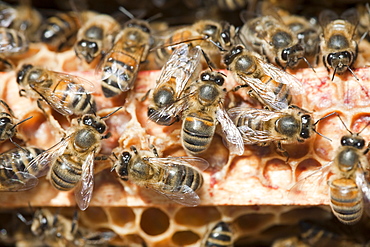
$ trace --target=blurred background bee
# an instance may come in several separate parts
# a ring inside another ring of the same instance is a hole
[[[226,94],[226,89],[222,87],[225,81],[224,75],[219,72],[213,71],[204,71],[200,76],[199,80],[192,84],[189,97],[186,101],[186,108],[183,113],[183,121],[181,131],[182,144],[187,153],[194,155],[199,155],[208,149],[215,133],[217,124],[220,123],[227,142],[227,145],[231,153],[240,155],[244,153],[244,145],[240,133],[226,112],[223,105]]]
[[[322,11],[319,16],[319,21],[323,31],[322,31],[320,47],[323,62],[328,70],[332,69],[334,70],[332,80],[334,79],[335,74],[342,74],[347,70],[351,72],[354,77],[358,80],[351,68],[357,57],[358,49],[356,38],[356,27],[359,21],[358,11],[353,8],[347,10],[339,17],[334,11],[328,10]]]
[[[229,23],[225,21],[201,20],[194,23],[193,25],[167,31],[168,35],[163,34],[158,43],[158,48],[156,51],[156,61],[159,66],[163,65],[169,58],[173,50],[173,45],[181,43],[188,43],[191,47],[200,46],[207,55],[211,56],[214,61],[220,60],[221,55],[220,51],[227,50],[234,44],[235,31],[235,27]]]
[[[103,119],[107,118],[121,108],[118,109],[104,117],[99,117],[91,114],[87,114],[77,119],[72,119],[72,126],[68,129],[64,138],[58,143],[49,149],[39,155],[27,166],[25,170],[40,177],[48,173],[48,178],[55,188],[62,191],[68,191],[74,189],[77,204],[81,210],[85,210],[88,206],[91,199],[94,181],[94,158],[99,153],[101,146],[101,140],[109,137],[109,134],[103,135],[107,128],[107,126]],[[50,172],[48,172],[50,167]]]
[[[330,205],[333,213],[340,222],[346,224],[354,224],[360,221],[365,210],[369,215],[370,186],[367,179],[367,172],[369,165],[366,155],[370,149],[370,144],[366,146],[365,139],[359,134],[370,124],[368,123],[359,133],[352,133],[346,126],[338,114],[336,114],[350,134],[342,136],[340,141],[341,145],[337,150],[335,155],[333,161],[323,166],[297,182],[290,191],[292,198],[300,193],[306,195],[302,190],[308,182],[312,188],[317,189],[317,186],[321,185],[326,181],[329,187]],[[333,175],[328,178],[329,173]]]
[[[253,18],[248,20],[248,12],[242,12],[242,19],[246,20],[245,24],[241,27],[239,34],[241,40],[244,44],[265,57],[268,62],[276,64],[284,69],[288,67],[293,68],[297,67],[299,60],[304,59],[304,48],[299,42],[298,37],[286,26],[274,8],[262,6],[261,9],[263,16]]]
[[[207,237],[206,235],[205,241],[202,247],[232,247],[233,245],[233,233],[230,227],[226,222],[222,221],[219,221],[213,228],[209,233]]]
[[[106,54],[113,44],[114,37],[118,33],[120,29],[120,25],[115,19],[108,15],[102,14],[98,14],[92,18],[82,25],[78,32],[77,36],[77,40],[74,47],[75,52],[76,56],[90,64],[94,61],[98,61],[102,55]]]
[[[134,16],[121,6],[119,9],[132,19],[125,23],[122,30],[117,35],[114,41],[114,45],[104,58],[98,70],[101,70],[102,89],[104,96],[108,98],[116,96],[133,88],[136,77],[139,70],[140,63],[144,62],[147,58],[149,50],[153,43],[153,39],[151,35],[151,29],[148,20],[135,19]]]
[[[271,64],[265,62],[255,53],[250,52],[241,45],[233,47],[228,53],[224,54],[224,62],[227,66],[227,69],[231,71],[235,79],[240,84],[233,90],[238,90],[239,88],[246,87],[250,88],[249,95],[256,99],[264,106],[271,110],[278,110],[286,109],[295,99],[293,96],[302,94],[303,87],[301,82],[296,78],[290,74],[278,68]]]
[[[97,14],[91,11],[85,11],[78,13],[74,11],[68,12],[60,12],[46,19],[45,23],[40,27],[39,36],[39,40],[44,43],[45,43],[49,50],[58,52],[62,52],[67,50],[71,48],[75,44],[78,30],[80,29],[82,24]]]
[[[193,48],[189,47],[186,43],[178,45],[162,69],[160,77],[156,82],[155,88],[150,93],[150,103],[148,109],[148,115],[149,119],[161,125],[171,125],[180,120],[180,114],[184,109],[185,104],[183,104],[183,100],[184,100],[191,82],[197,77],[200,70],[201,49],[197,46]]]
[[[247,107],[236,107],[228,110],[228,114],[239,130],[246,145],[251,145],[256,144],[262,146],[267,145],[273,142],[277,145],[278,151],[282,153],[284,156],[289,157],[289,155],[282,146],[282,144],[291,144],[299,142],[303,142],[312,137],[314,131],[316,134],[315,126],[318,121],[314,124],[312,114],[305,110],[291,104],[288,109],[277,111],[272,111],[260,109],[256,109]]]
[[[38,37],[34,34],[36,34],[42,22],[42,17],[38,10],[37,10],[30,5],[32,5],[31,0],[20,0],[18,5],[14,7],[4,2],[0,1],[0,26],[10,28],[16,30],[20,32],[30,41],[36,41]]]
[[[149,188],[159,193],[176,202],[186,206],[196,206],[200,203],[200,199],[196,192],[198,190],[203,186],[203,177],[201,172],[205,170],[209,165],[207,161],[201,158],[195,157],[175,157],[159,158],[156,149],[153,149],[153,154],[149,151],[138,151],[135,147],[131,147],[131,152],[123,151],[118,157],[112,169],[116,171],[119,177],[124,181],[130,181],[139,186]]]
[[[22,191],[34,188],[38,183],[38,179],[32,174],[24,170],[34,158],[38,155],[44,151],[40,149],[33,147],[19,147],[0,154],[0,191]]]
[[[83,78],[69,74],[57,72],[29,64],[25,64],[17,71],[17,83],[23,88],[20,92],[21,95],[25,94],[27,96],[34,99],[41,99],[45,101],[56,111],[65,116],[78,115],[82,115],[95,112],[96,110],[96,104],[92,93],[95,91],[94,86],[91,82]]]
[[[26,220],[24,216],[18,213],[18,218],[27,225],[30,225],[31,231],[34,236],[38,238],[43,245],[52,246],[100,246],[104,246],[117,235],[113,231],[100,232],[94,232],[82,227],[78,226],[78,214],[76,210],[72,220],[70,219],[58,213],[59,212],[54,213],[48,209],[44,208],[45,209],[39,209],[34,212],[33,218],[29,221]]]

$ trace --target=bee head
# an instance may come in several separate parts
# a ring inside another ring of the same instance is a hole
[[[293,46],[282,50],[281,55],[281,59],[286,66],[293,68],[297,65],[298,61],[303,57],[304,53],[304,48],[299,44]],[[277,61],[277,64],[281,65],[283,63],[281,63]]]
[[[333,68],[334,68],[336,73],[340,74],[344,72],[347,68],[349,66],[353,63],[354,59],[354,57],[353,53],[346,51],[341,51],[343,52],[330,53],[327,57],[327,64],[328,64]]]
[[[131,160],[132,156],[130,152],[124,151],[119,158],[119,161],[118,161],[120,165],[119,164],[116,168],[116,170],[118,174],[122,180],[127,181],[128,179],[128,167]]]
[[[303,115],[302,115],[301,119],[302,127],[301,125],[300,137],[303,139],[307,139],[311,137],[311,132],[313,124],[311,116],[309,114],[305,114]]]
[[[365,141],[361,136],[354,134],[350,135],[346,135],[341,138],[341,145],[344,146],[348,146],[353,147],[360,150],[364,148],[365,146]]]
[[[224,63],[228,66],[232,63],[237,56],[243,52],[244,48],[242,45],[238,45],[234,47],[226,54],[225,53],[224,59]]]
[[[136,19],[133,19],[126,22],[125,27],[132,27],[140,29],[144,32],[150,34],[151,32],[151,30],[147,21],[144,21]]]
[[[75,51],[78,57],[79,55],[81,56],[85,59],[87,63],[91,63],[94,59],[96,57],[99,55],[99,47],[97,43],[97,42],[94,41],[82,40],[76,44]]]
[[[30,64],[24,64],[21,69],[17,72],[17,83],[21,85],[24,80],[29,70],[31,70],[34,66]]]
[[[93,127],[97,131],[101,134],[102,134],[106,131],[107,127],[104,121],[103,121],[99,118],[95,116],[90,114],[87,114],[83,116],[82,120],[82,124]]]

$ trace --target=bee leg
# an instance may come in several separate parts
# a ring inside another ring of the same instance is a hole
[[[112,136],[111,132],[108,132],[107,134],[101,137],[101,139],[107,139]]]
[[[94,172],[97,173],[98,173],[103,170],[108,168],[109,167],[111,168],[115,166],[113,165],[115,161],[111,156],[107,155],[98,155],[100,156],[95,156],[94,159],[96,161],[101,161],[96,163],[95,164]],[[116,159],[118,159],[113,152],[112,155],[114,155]]]
[[[287,164],[290,158],[289,154],[282,146],[281,142],[277,142],[276,147],[277,145],[277,151],[282,154],[282,155],[286,157],[286,162]]]
[[[20,213],[17,213],[17,217],[24,223],[27,225],[32,225],[33,221],[33,219],[32,219],[28,221],[26,220],[24,216]]]
[[[370,142],[369,142],[366,149],[365,149],[363,154],[366,155],[370,150]]]
[[[0,103],[4,105],[10,114],[14,117],[15,117],[14,113],[6,102],[0,99]]]
[[[154,145],[151,145],[152,152],[154,153],[155,157],[159,158],[157,157],[159,157],[158,152]]]
[[[51,110],[52,109],[48,108],[49,111],[47,112],[43,106],[44,100],[40,98],[40,99],[37,100],[37,104],[39,108],[45,116],[46,118],[53,128],[57,129],[57,130],[63,138],[67,135],[66,134],[64,130],[56,119],[52,116]]]
[[[149,89],[146,93],[140,100],[141,102],[145,101],[148,97],[150,92],[151,92],[152,89]]]
[[[242,88],[246,87],[250,87],[249,86],[245,84],[246,85],[240,85],[236,86],[233,90],[235,92]],[[251,89],[250,91],[252,91]]]
[[[78,210],[75,210],[72,221],[71,229],[71,233],[74,234],[77,232],[78,226],[78,219],[79,217]]]
[[[2,57],[0,57],[0,62],[4,63],[3,64],[3,68],[1,69],[0,70],[2,72],[10,71],[14,70],[15,67],[13,63],[10,61]]]
[[[22,89],[20,90],[19,91],[19,96],[22,97],[27,97],[27,95],[26,90]]]

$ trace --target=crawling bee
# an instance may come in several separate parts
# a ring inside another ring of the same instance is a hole
[[[263,55],[270,63],[274,63],[283,68],[295,68],[298,64],[299,60],[304,58],[304,50],[297,37],[284,23],[280,16],[276,14],[276,12],[269,8],[265,8],[263,16],[258,17],[248,20],[242,27],[240,31],[240,37],[243,43],[249,46],[256,52]],[[242,12],[243,14],[247,12]]]
[[[12,70],[15,66],[12,61],[12,58],[16,56],[24,53],[28,51],[29,47],[29,43],[27,39],[24,35],[24,34],[14,29],[7,28],[3,27],[0,27],[0,60],[4,65],[4,69],[2,70]]]
[[[233,233],[230,227],[226,222],[220,221],[214,227],[209,234],[203,246],[206,247],[232,247],[233,245]]]
[[[195,79],[195,75],[197,75],[200,70],[199,64],[201,55],[201,51],[198,46],[191,48],[186,44],[180,44],[173,52],[171,56],[163,68],[160,76],[153,91],[150,96],[151,101],[148,110],[148,115],[149,119],[161,125],[170,125],[180,120],[179,114],[183,111],[184,104],[182,104],[182,99],[184,99],[191,81]]]
[[[284,156],[289,157],[288,153],[282,148],[281,144],[291,144],[299,142],[303,142],[312,137],[313,133],[318,133],[315,129],[315,124],[313,120],[312,114],[305,110],[291,104],[287,109],[276,112],[267,110],[250,108],[248,107],[239,107],[231,108],[228,112],[228,114],[239,130],[241,134],[245,144],[250,145],[256,144],[262,146],[269,144],[273,142],[277,144],[278,151],[282,152]]]
[[[169,35],[165,36],[160,43],[162,48],[156,50],[156,58],[157,63],[161,65],[168,60],[173,50],[173,45],[186,42],[192,47],[198,46],[201,47],[206,54],[213,57],[220,54],[220,50],[227,50],[233,45],[235,34],[235,27],[227,22],[218,22],[210,20],[201,20],[194,23],[193,25],[184,27],[174,31],[172,29]]]
[[[19,147],[0,154],[0,191],[22,191],[30,189],[34,187],[38,184],[38,179],[32,174],[28,172],[24,172],[25,167],[38,155],[44,151],[40,149],[33,147]]]
[[[301,82],[293,76],[286,72],[270,64],[263,61],[257,54],[247,51],[241,44],[231,49],[224,57],[224,63],[227,65],[227,69],[231,71],[235,79],[240,85],[234,90],[236,90],[242,87],[249,87],[250,91],[249,94],[256,99],[263,105],[272,110],[280,110],[285,109],[293,102],[293,95],[301,95],[303,87]]]
[[[345,125],[339,115],[337,115],[350,134],[341,137],[341,145],[337,150],[333,161],[328,163],[299,181],[293,187],[290,192],[293,196],[301,192],[302,187],[310,177],[315,179],[314,183],[311,182],[310,185],[320,184],[326,180],[329,186],[330,204],[333,213],[339,221],[345,224],[356,224],[362,217],[364,210],[368,210],[368,205],[370,198],[370,187],[367,178],[366,170],[370,167],[366,155],[370,149],[370,145],[366,145],[364,138],[360,135],[361,131],[358,133],[352,133]],[[329,172],[333,174],[327,181],[327,179]],[[369,125],[368,123],[364,129]]]
[[[84,115],[80,118],[72,120],[72,127],[67,131],[66,136],[58,143],[49,149],[39,155],[26,167],[25,171],[34,174],[38,177],[45,175],[48,171],[50,166],[50,171],[48,174],[48,178],[56,189],[63,191],[68,191],[74,189],[77,204],[81,210],[85,210],[88,206],[92,196],[94,169],[94,158],[101,148],[101,140],[109,137],[109,134],[102,135],[108,129],[103,119],[107,118],[121,108],[119,108],[105,117],[99,117],[95,115],[89,114]]]
[[[145,61],[153,41],[151,34],[151,29],[148,21],[136,19],[131,15],[131,20],[127,21],[123,28],[117,35],[112,48],[105,57],[101,65],[101,70],[102,90],[106,98],[117,96],[121,93],[132,89],[138,72],[140,63]]]
[[[74,47],[75,52],[78,57],[84,60],[89,64],[100,57],[102,55],[106,54],[113,44],[114,37],[118,32],[120,28],[119,23],[115,19],[108,15],[100,14],[95,16],[86,22],[79,30],[77,36],[77,40]]]
[[[64,116],[81,115],[95,112],[96,108],[96,104],[92,94],[94,91],[94,85],[89,81],[80,77],[75,76],[68,74],[53,71],[29,64],[25,64],[17,73],[17,83],[24,88],[19,93],[26,93],[26,95],[34,99],[43,99],[55,110]]]
[[[207,150],[211,143],[216,129],[217,123],[221,124],[222,130],[225,134],[228,146],[231,153],[241,155],[244,151],[244,147],[241,135],[236,127],[233,123],[224,109],[223,104],[226,94],[226,90],[222,87],[224,83],[224,77],[221,73],[212,71],[205,71],[200,76],[200,80],[193,84],[193,88],[187,102],[187,106],[183,113],[183,120],[181,134],[182,143],[185,150],[190,154],[197,155]]]
[[[93,232],[85,228],[78,226],[78,217],[77,210],[72,220],[62,215],[53,213],[47,209],[40,209],[36,210],[31,221],[27,221],[24,216],[18,213],[18,218],[22,220],[25,224],[30,225],[32,234],[40,240],[44,244],[48,246],[86,246],[105,246],[116,234],[110,231],[102,232]]]
[[[139,152],[135,147],[131,147],[132,152],[122,152],[117,159],[112,170],[115,169],[119,177],[125,181],[131,181],[139,186],[150,188],[176,202],[186,206],[196,206],[200,203],[200,199],[196,192],[203,184],[203,177],[200,171],[205,170],[209,165],[207,161],[203,159],[195,157],[175,157],[159,158],[156,149],[153,150],[154,155],[148,151],[143,151]]]
[[[349,9],[343,13],[340,17],[334,12],[330,10],[326,10],[320,13],[319,20],[323,30],[321,38],[320,48],[321,50],[323,62],[327,69],[330,70],[330,68],[334,69],[332,80],[334,79],[335,74],[342,74],[348,69],[354,76],[357,79],[351,68],[357,57],[358,47],[355,37],[356,33],[356,27],[359,20],[357,9]]]

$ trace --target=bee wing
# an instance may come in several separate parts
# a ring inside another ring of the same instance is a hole
[[[231,154],[242,155],[244,152],[244,143],[241,134],[225,110],[222,106],[218,106],[216,113],[216,116],[218,121],[221,125],[221,127],[226,139],[226,145],[229,149]]]
[[[334,20],[335,20],[339,18],[337,14],[334,11],[330,10],[326,9],[328,10],[323,10],[319,15],[319,22],[321,26],[325,29],[325,28],[328,24]]]
[[[353,32],[359,21],[359,14],[356,8],[351,8],[349,9],[348,9],[341,14],[340,18],[345,20],[351,23],[353,27]]]
[[[33,159],[25,169],[24,172],[26,172],[38,177],[45,176],[48,171],[49,166],[55,162],[57,158],[63,154],[68,145],[71,136],[67,136],[69,137],[64,138],[58,143],[57,144],[41,153]]]
[[[330,171],[333,162],[329,162],[329,163],[321,167],[309,174],[304,177],[299,179],[290,189],[288,194],[288,198],[293,201],[299,199],[304,200],[309,195],[311,195],[317,192],[319,188],[326,184],[327,180],[326,178]]]
[[[208,161],[202,158],[198,157],[182,156],[184,157],[168,157],[164,158],[150,157],[148,159],[151,164],[162,167],[165,169],[172,166],[177,165],[183,165],[191,167],[191,168],[196,167],[198,170],[203,171],[207,169],[209,165]]]
[[[31,88],[34,90],[45,100],[57,111],[63,115],[74,115],[74,109],[68,105],[71,105],[65,101],[73,99],[77,95],[83,95],[95,93],[95,89],[93,83],[81,77],[69,74],[57,72],[53,72],[55,78],[52,87],[40,87],[33,83],[30,84]],[[57,88],[61,82],[67,86],[59,88]],[[65,94],[68,97],[64,97]]]
[[[20,172],[16,172],[12,178],[4,180],[5,181],[0,181],[0,191],[4,191],[15,192],[28,190],[34,188],[38,183],[38,179],[33,175],[27,172],[26,172],[18,171]]]
[[[263,103],[268,106],[275,110],[279,110],[286,109],[288,106],[288,102],[285,102],[279,101],[277,97],[274,92],[274,88],[270,87],[257,78],[252,78],[242,74],[238,74],[239,78],[241,79],[250,86],[255,93],[264,101]]]
[[[185,185],[180,186],[180,187],[177,192],[171,192],[172,188],[167,185],[162,184],[164,183],[159,183],[158,187],[164,189],[153,189],[162,194],[164,195],[171,200],[188,207],[194,207],[200,204],[200,199],[197,193],[190,188],[189,186]]]
[[[82,165],[82,170],[81,179],[78,184],[77,184],[74,192],[77,204],[81,210],[86,210],[89,205],[92,195],[94,183],[94,159],[95,153],[91,152],[87,157],[86,159]]]
[[[266,74],[276,81],[276,82],[288,85],[291,94],[294,95],[301,95],[303,87],[302,82],[292,75],[277,67],[272,64],[264,62],[260,59],[256,57],[256,58],[264,72]]]
[[[364,207],[365,211],[368,216],[370,216],[370,186],[368,181],[365,176],[366,174],[361,167],[360,165],[358,169],[361,171],[356,172],[356,178],[355,178],[357,186],[361,189],[363,195]]]
[[[185,89],[188,83],[190,78],[194,72],[198,67],[200,62],[201,52],[200,48],[197,46],[189,50],[189,46],[186,44],[180,44],[173,52],[163,68],[160,76],[158,80],[157,87],[161,86],[163,82],[164,83],[168,82],[172,77],[176,79],[176,93],[178,99],[182,93]]]
[[[268,121],[274,118],[281,116],[281,112],[275,112],[266,110],[250,108],[251,107],[237,107],[229,109],[228,113],[234,124],[237,120],[237,118],[252,119],[258,119],[261,121]],[[256,130],[246,125],[238,125],[237,127],[240,133],[245,144],[249,145],[268,142],[272,141],[276,141],[281,140],[277,137],[272,136],[271,132],[266,130]]]

